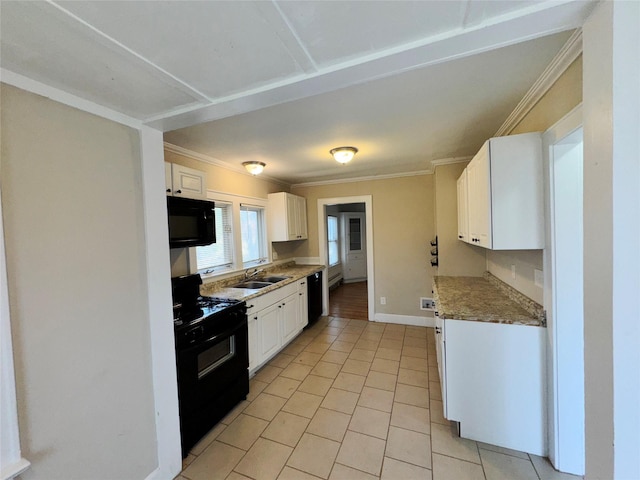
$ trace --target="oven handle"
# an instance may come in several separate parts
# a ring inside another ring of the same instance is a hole
[[[182,352],[189,353],[196,349],[200,349],[204,347],[208,348],[209,345],[216,342],[221,339],[232,336],[237,331],[247,327],[247,321],[245,317],[241,323],[221,333],[215,335],[203,341],[198,341],[195,345],[189,346],[185,348],[180,349]]]

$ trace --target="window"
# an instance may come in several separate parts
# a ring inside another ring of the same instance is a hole
[[[266,249],[264,219],[264,208],[260,207],[242,204],[240,208],[241,229],[242,243],[242,260],[245,267],[267,262]]]
[[[260,264],[270,262],[266,231],[266,216],[267,200],[217,192],[209,192],[208,199],[215,201],[215,215],[216,243],[208,246],[190,248],[189,256],[189,272],[212,276],[239,271]]]
[[[202,247],[196,247],[196,253],[197,271],[201,273],[212,273],[232,269],[234,259],[233,250],[232,203],[220,202],[215,200],[215,217],[216,243]]]
[[[327,218],[328,226],[327,224],[328,240],[329,266],[333,266],[339,263],[339,254],[338,231],[338,218],[334,216],[328,216]]]

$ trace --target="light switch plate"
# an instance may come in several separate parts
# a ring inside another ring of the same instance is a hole
[[[544,276],[543,271],[536,269],[534,269],[534,281],[535,285],[541,288],[545,287],[544,286]]]

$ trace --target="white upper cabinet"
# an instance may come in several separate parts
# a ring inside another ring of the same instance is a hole
[[[307,228],[306,199],[286,192],[279,192],[268,195],[268,222],[271,241],[275,242],[307,239]]]
[[[468,241],[469,235],[468,213],[467,196],[467,170],[465,169],[457,181],[457,201],[458,223],[458,240]]]
[[[167,195],[199,199],[206,199],[206,173],[202,171],[182,166],[182,165],[165,162],[165,183]]]
[[[543,193],[541,133],[529,133],[517,135],[493,138],[487,141],[465,169],[466,181],[458,181],[458,198],[459,204],[466,195],[466,207],[458,206],[459,237],[465,233],[459,226],[464,223],[465,210],[468,217],[468,235],[460,240],[492,250],[513,250],[542,249],[544,245]],[[466,185],[466,193],[462,191]]]

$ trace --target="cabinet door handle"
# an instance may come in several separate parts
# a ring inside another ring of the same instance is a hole
[[[441,334],[441,331],[439,327],[436,327],[435,329],[435,333],[437,334]]]
[[[169,189],[168,187],[166,190],[167,193],[170,193],[171,191],[170,187]]]
[[[252,308],[255,306],[253,305],[249,305],[245,308],[250,309],[248,308]]]
[[[300,285],[305,285],[305,282],[301,282]]]
[[[181,190],[177,190],[176,193],[180,194],[183,192]]]

